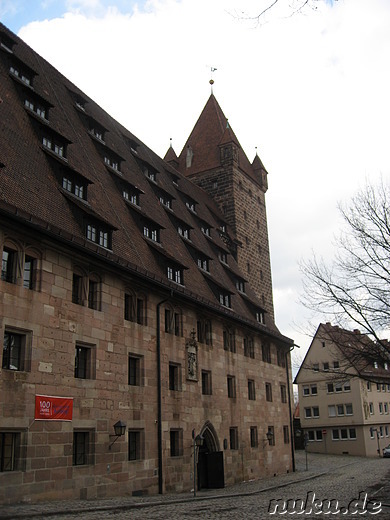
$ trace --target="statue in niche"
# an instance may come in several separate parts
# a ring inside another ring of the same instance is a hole
[[[191,333],[191,337],[186,343],[186,350],[187,372],[187,379],[195,381],[199,380],[198,379],[198,362],[197,351],[198,347],[195,338],[195,329]]]

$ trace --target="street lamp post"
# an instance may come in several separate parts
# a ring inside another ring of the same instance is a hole
[[[195,429],[192,430],[193,448],[194,465],[193,470],[193,481],[194,497],[196,497],[196,489],[197,485],[196,478],[197,459],[199,451],[199,448],[203,445],[204,439],[204,437],[200,434],[199,434],[195,436]]]

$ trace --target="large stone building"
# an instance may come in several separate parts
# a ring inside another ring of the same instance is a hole
[[[307,449],[312,452],[369,456],[377,456],[390,441],[390,361],[380,364],[373,355],[375,347],[368,337],[358,331],[348,331],[326,323],[319,326],[295,380],[299,390],[300,424],[308,439]]]
[[[290,395],[290,350],[294,343],[280,333],[274,322],[265,201],[267,174],[258,156],[251,165],[212,94],[180,157],[170,148],[164,161],[6,28],[0,24],[0,244],[2,263],[0,286],[0,320],[3,342],[0,380],[0,503],[75,497],[86,498],[179,491],[218,486],[293,470]],[[194,436],[204,438],[194,463]],[[123,426],[124,435],[114,436],[114,425]]]

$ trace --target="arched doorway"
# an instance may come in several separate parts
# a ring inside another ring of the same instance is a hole
[[[220,450],[220,446],[217,434],[212,424],[208,421],[207,421],[200,432],[204,439],[203,445],[199,448],[197,469],[198,481],[198,489],[209,489],[224,488],[224,469],[223,452]]]

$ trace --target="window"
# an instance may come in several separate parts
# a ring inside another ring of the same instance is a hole
[[[171,457],[180,456],[183,454],[182,441],[182,430],[178,429],[171,429],[170,432],[170,453]]]
[[[339,440],[340,438],[340,434],[338,429],[333,429],[332,432],[332,440]]]
[[[185,204],[188,209],[193,212],[196,213],[196,205],[195,201],[191,200],[187,200]]]
[[[143,229],[143,236],[155,242],[160,242],[160,231],[159,227],[155,224],[154,224],[150,222],[149,223],[145,223]]]
[[[114,170],[118,172],[120,172],[120,162],[117,158],[106,156],[104,156],[104,161],[105,165]]]
[[[181,366],[178,364],[173,363],[169,363],[169,390],[175,391],[179,391],[181,386]]]
[[[323,370],[325,371],[329,371],[329,364],[328,362],[324,362],[323,365]]]
[[[376,370],[378,367],[378,362],[376,361],[374,361],[373,366]]]
[[[62,177],[62,188],[69,192],[73,194],[77,197],[83,200],[87,200],[87,183],[79,178],[67,174]]]
[[[36,272],[37,268],[37,259],[33,257],[26,254],[25,257],[23,275],[23,287],[30,290],[34,289],[35,285]]]
[[[219,300],[220,304],[224,306],[224,307],[231,308],[231,297],[230,293],[220,290],[219,295]]]
[[[137,355],[130,354],[128,361],[128,384],[131,386],[141,386],[141,369],[142,357]]]
[[[283,403],[287,403],[287,390],[286,385],[282,384],[280,385],[281,397],[281,402]]]
[[[345,382],[343,386],[343,390],[346,392],[349,392],[351,390],[350,381],[346,381],[348,382]]]
[[[20,457],[20,448],[21,436],[20,432],[0,432],[0,472],[14,471],[18,469],[18,464]]]
[[[323,437],[322,430],[316,430],[315,433],[316,437],[316,441],[322,441]]]
[[[272,402],[272,387],[271,383],[267,383],[266,381],[265,385],[266,395],[266,400],[270,402]]]
[[[245,293],[245,282],[243,280],[239,279],[237,279],[236,282],[236,288],[239,292],[244,293]]]
[[[143,430],[134,430],[128,429],[128,460],[130,461],[139,460],[143,459]]]
[[[104,248],[109,249],[111,248],[111,231],[96,224],[88,223],[86,227],[86,238]]]
[[[262,324],[266,323],[265,322],[265,315],[263,311],[256,311],[255,313],[255,317],[257,321],[258,322]]]
[[[30,86],[32,81],[31,75],[15,66],[11,65],[10,68],[10,73],[27,85]]]
[[[16,269],[17,255],[17,251],[4,246],[2,256],[2,263],[1,280],[12,283],[16,283]]]
[[[202,318],[198,320],[197,321],[197,338],[198,342],[203,343],[207,345],[212,345],[212,325],[211,320]]]
[[[318,418],[319,416],[319,408],[318,406],[314,406],[312,407],[308,407],[304,409],[305,411],[305,418]]]
[[[284,427],[283,425],[283,430],[284,444],[289,444],[290,440],[289,431],[289,427],[285,425]]]
[[[369,411],[370,415],[373,415],[374,413],[374,407],[372,402],[370,402],[369,405]]]
[[[43,119],[46,120],[48,119],[47,115],[48,113],[48,109],[40,103],[28,97],[29,98],[25,98],[24,104],[26,108]]]
[[[328,408],[328,413],[329,417],[335,417],[336,415],[336,409],[335,405],[329,405]]]
[[[350,428],[349,431],[349,438],[352,439],[356,439],[357,437],[356,433],[356,429],[354,428]]]
[[[230,449],[233,450],[237,450],[238,448],[238,431],[237,427],[232,427],[228,429],[230,430],[229,431]]]
[[[281,349],[277,349],[277,362],[278,366],[285,368],[286,364],[286,353],[282,350]]]
[[[227,376],[227,385],[228,397],[231,398],[235,398],[236,396],[236,388],[235,377],[233,376]]]
[[[347,403],[349,404],[345,404],[345,415],[353,415],[353,407],[351,403]]]
[[[164,194],[160,195],[159,200],[162,205],[169,209],[172,209],[172,198],[169,196],[165,194],[163,195]]]
[[[221,262],[225,264],[229,264],[228,263],[227,253],[223,251],[219,251],[219,253],[218,255]]]
[[[93,275],[89,277],[88,288],[88,308],[96,310],[100,310],[100,283],[97,277]]]
[[[271,363],[271,354],[270,345],[267,343],[263,343],[262,346],[262,359],[264,362]]]
[[[165,332],[168,333],[173,334],[180,337],[182,334],[181,318],[181,314],[171,308],[165,308]]]
[[[313,371],[318,372],[319,370],[319,364],[317,363],[313,363]]]
[[[371,391],[371,383],[369,380],[367,383],[367,390],[370,391]]]
[[[332,440],[352,440],[356,439],[356,429],[354,428],[348,428],[350,429],[344,428],[340,428],[342,429],[333,429],[332,432]]]
[[[381,384],[377,383],[376,385],[377,387],[377,391],[380,392],[381,392]]]
[[[202,370],[201,374],[202,386],[202,394],[205,395],[211,395],[212,393],[212,386],[211,371]]]
[[[386,401],[384,404],[384,413],[387,414],[388,414],[388,404]]]
[[[18,371],[27,371],[30,369],[31,351],[31,346],[32,340],[31,333],[21,332],[18,330],[9,329],[6,327],[3,340],[3,347],[2,368],[4,369]]]
[[[93,431],[74,431],[73,436],[73,466],[83,465],[87,465],[92,463],[92,443]]]
[[[379,404],[379,413],[382,414],[383,414],[383,404],[381,401]]]
[[[251,448],[255,448],[258,447],[258,431],[256,426],[252,426],[251,428],[250,426],[250,444]]]
[[[176,283],[182,285],[184,285],[183,278],[183,269],[176,267],[175,267],[171,265],[167,267],[167,274],[168,280],[174,281]]]
[[[251,379],[248,379],[248,399],[250,400],[254,400],[256,399],[255,392],[255,381]]]
[[[94,346],[90,345],[82,344],[76,344],[75,349],[74,377],[81,379],[94,379],[94,355],[95,353]]]
[[[234,331],[230,329],[226,328],[224,328],[223,333],[223,342],[224,350],[229,351],[234,353],[236,352],[235,335]]]
[[[344,406],[339,404],[340,405],[336,405],[337,411],[337,415],[339,416],[343,416],[344,414]]]
[[[333,368],[335,369],[339,369],[340,365],[339,366],[339,361],[334,361],[333,364]]]
[[[133,293],[126,293],[124,301],[124,320],[131,321],[143,325],[146,321],[145,317],[146,317],[145,307],[146,307],[144,298],[140,297]]]
[[[189,240],[190,238],[190,228],[187,226],[183,224],[179,224],[177,228],[179,235]]]
[[[201,227],[201,231],[207,236],[210,236],[211,233],[210,228],[207,224],[203,224]]]
[[[64,158],[66,158],[66,147],[65,143],[61,142],[56,138],[55,138],[48,136],[43,136],[42,141],[43,147],[49,150],[59,157]]]
[[[72,286],[72,302],[76,304],[81,305],[83,304],[82,295],[82,283],[83,279],[82,275],[75,273],[73,273]]]
[[[252,337],[244,337],[243,341],[244,347],[244,356],[249,357],[253,359],[255,358],[254,345],[254,341]]]
[[[312,395],[317,395],[318,391],[317,388],[317,384],[314,384],[310,385],[310,390]]]
[[[209,259],[206,257],[202,256],[198,256],[197,260],[197,264],[199,268],[207,272],[209,272]]]
[[[343,388],[343,387],[342,383],[335,383],[334,386],[335,392],[338,393],[342,392]]]

